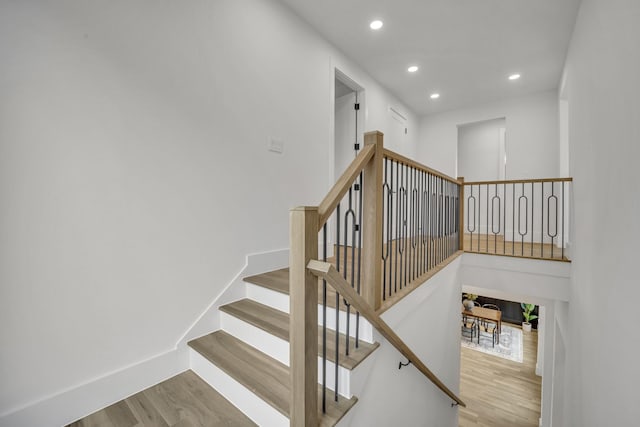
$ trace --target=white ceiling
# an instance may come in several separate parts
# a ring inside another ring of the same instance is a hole
[[[580,0],[281,0],[331,42],[404,102],[417,114],[430,114],[501,99],[558,88],[565,58]],[[368,24],[375,19],[381,19],[385,24],[379,32],[370,30]],[[523,76],[520,80],[512,82],[507,79],[508,75],[518,72]],[[411,74],[406,71],[409,65],[419,65],[419,71]],[[428,97],[432,92],[439,92],[441,97],[434,101]]]

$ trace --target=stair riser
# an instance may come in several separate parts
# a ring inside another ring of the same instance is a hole
[[[288,417],[284,416],[277,410],[254,394],[254,393],[235,380],[199,354],[198,352],[189,348],[190,366],[193,371],[212,387],[214,388],[235,406],[256,423],[262,426],[287,427],[290,425]]]
[[[247,298],[248,298],[289,314],[289,296],[285,294],[252,284],[247,283]],[[373,343],[373,328],[370,323],[361,316],[359,322],[359,339],[369,343]],[[335,316],[336,309],[327,307],[327,327],[334,330],[336,325]],[[355,338],[356,332],[356,320],[357,316],[352,312],[349,316],[349,335]],[[346,321],[347,317],[346,312],[341,311],[339,319],[340,333],[346,334]],[[322,306],[318,304],[318,324],[322,324]]]
[[[222,329],[226,332],[254,347],[273,358],[288,366],[290,354],[289,342],[275,336],[261,329],[239,319],[227,313],[220,311],[220,321]],[[352,397],[350,383],[352,371],[339,366],[338,374],[339,394],[350,398]],[[335,364],[327,360],[327,365],[326,369],[327,375],[327,386],[331,391],[335,390]],[[318,356],[318,376],[319,382],[322,377],[322,359]]]

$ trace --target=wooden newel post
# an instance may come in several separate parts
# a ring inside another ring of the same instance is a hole
[[[290,357],[291,389],[290,426],[318,426],[318,421],[318,373],[317,361],[318,349],[318,279],[308,271],[307,264],[312,259],[318,259],[318,207],[298,207],[290,210],[290,254],[289,258],[290,278]]]
[[[465,189],[464,182],[464,177],[458,177],[459,185],[459,250],[464,250],[464,187]]]
[[[382,299],[382,244],[383,236],[382,232],[383,222],[383,191],[382,187],[383,161],[384,154],[383,149],[383,133],[375,131],[366,133],[364,139],[365,145],[376,145],[375,154],[364,169],[363,196],[363,228],[362,253],[362,297],[376,310],[380,308]]]

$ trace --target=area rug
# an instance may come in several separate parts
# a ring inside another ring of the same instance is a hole
[[[523,363],[523,344],[522,329],[512,327],[502,323],[502,331],[500,335],[500,342],[493,347],[492,346],[491,338],[482,336],[479,345],[475,336],[473,342],[469,342],[468,337],[461,337],[461,346],[513,361]]]

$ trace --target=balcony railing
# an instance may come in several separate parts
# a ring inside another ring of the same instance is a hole
[[[551,260],[568,261],[567,244],[568,240],[569,194],[572,178],[542,179],[469,182],[464,182],[464,219],[463,223],[464,239],[463,248],[466,252],[470,252]]]

